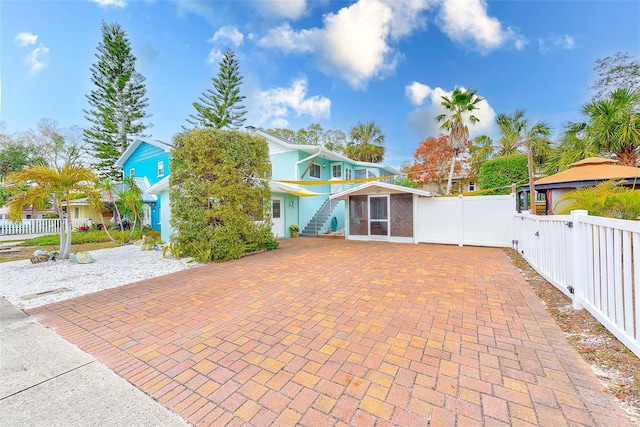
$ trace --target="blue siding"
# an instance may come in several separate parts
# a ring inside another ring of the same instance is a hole
[[[133,168],[136,177],[146,177],[150,184],[153,185],[162,179],[170,173],[169,165],[170,153],[152,145],[143,142],[125,162],[123,166],[124,177],[128,177],[131,169]],[[163,176],[157,176],[157,163],[160,161],[164,162],[164,172]]]
[[[134,177],[146,177],[151,186],[157,183],[169,174],[170,153],[164,150],[143,141],[142,143],[129,157],[125,162],[123,166],[123,173],[124,177],[129,177],[131,169],[134,169]],[[161,231],[161,214],[163,201],[160,196],[154,208],[151,211],[151,226],[154,230]],[[164,168],[164,174],[158,177],[158,162],[163,162]]]

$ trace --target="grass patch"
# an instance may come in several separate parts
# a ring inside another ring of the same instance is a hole
[[[72,245],[77,245],[81,244],[109,242],[111,241],[104,230],[92,230],[88,232],[72,232]],[[58,234],[52,234],[36,237],[25,241],[18,246],[57,246],[60,242],[60,238]],[[133,240],[140,240],[144,234],[147,238],[147,242],[150,242],[159,240],[159,233],[152,230],[146,230],[142,231],[138,229],[134,231]],[[123,242],[128,238],[130,231],[126,230],[123,232],[119,230],[111,230],[110,233],[113,238],[119,242]]]

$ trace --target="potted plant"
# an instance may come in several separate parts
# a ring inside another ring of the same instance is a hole
[[[87,233],[89,231],[90,227],[89,225],[83,225],[78,228],[78,231],[85,233]]]
[[[289,227],[289,229],[291,233],[291,237],[294,238],[298,236],[299,230],[299,226],[296,224],[291,224]]]

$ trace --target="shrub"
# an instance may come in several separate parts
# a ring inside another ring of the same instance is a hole
[[[480,189],[488,189],[495,188],[497,189],[483,194],[487,195],[497,195],[510,194],[511,189],[507,187],[514,183],[520,184],[528,181],[527,157],[524,155],[514,155],[512,156],[504,156],[485,161],[482,165],[478,177],[478,182]]]
[[[275,239],[270,232],[270,194],[267,178],[269,167],[268,145],[263,138],[252,136],[245,132],[213,129],[208,128],[183,132],[174,137],[174,147],[172,152],[170,181],[171,223],[174,229],[172,243],[181,256],[196,258],[199,262],[222,261],[238,258],[248,250],[253,251],[274,246]]]
[[[558,207],[556,213],[561,214],[568,214],[571,210],[582,209],[587,210],[590,215],[630,220],[637,220],[640,216],[640,191],[621,186],[621,181],[610,180],[609,181],[601,183],[594,187],[585,187],[570,191],[562,195],[558,200],[556,204]]]

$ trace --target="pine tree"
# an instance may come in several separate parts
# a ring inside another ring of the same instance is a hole
[[[131,44],[120,24],[108,24],[102,22],[102,40],[98,46],[96,56],[98,61],[91,66],[92,75],[91,79],[95,87],[87,97],[90,106],[90,110],[84,110],[86,118],[92,125],[84,131],[84,140],[91,145],[91,150],[95,160],[93,165],[101,177],[120,180],[122,176],[120,171],[113,166],[119,157],[136,138],[146,136],[142,133],[150,126],[142,121],[148,117],[145,112],[148,102],[146,95],[145,78],[135,70],[136,57],[131,53]]]
[[[192,103],[197,112],[190,115],[187,121],[196,128],[207,127],[221,129],[225,128],[238,129],[247,118],[243,117],[246,113],[245,107],[240,104],[246,97],[240,95],[240,88],[243,78],[239,73],[239,67],[234,53],[231,49],[227,49],[219,63],[219,70],[216,77],[212,77],[213,89],[207,89],[199,98],[199,102]]]

